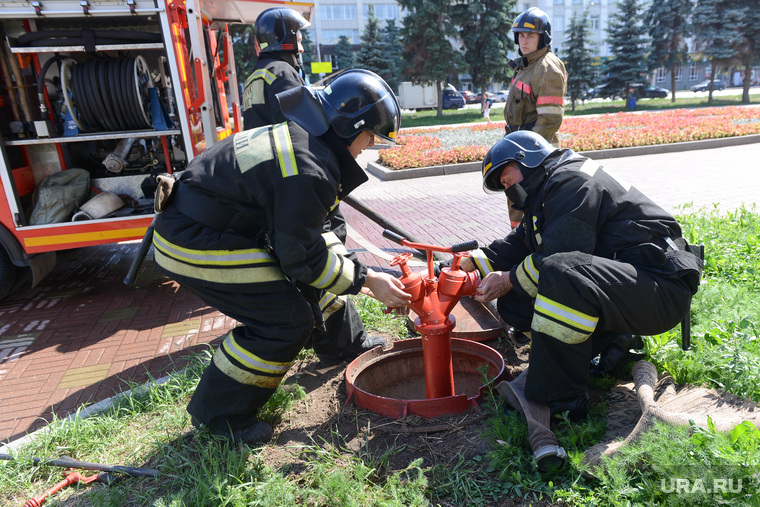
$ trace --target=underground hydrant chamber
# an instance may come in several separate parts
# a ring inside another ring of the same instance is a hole
[[[447,248],[410,242],[395,233],[385,230],[383,236],[406,246],[426,251],[428,263],[427,276],[412,272],[406,264],[411,254],[400,254],[391,263],[400,267],[402,274],[399,278],[412,297],[408,305],[418,316],[414,325],[422,337],[395,342],[392,348],[386,351],[376,348],[361,355],[347,367],[346,376],[348,402],[353,401],[357,406],[389,417],[398,418],[410,415],[432,418],[464,413],[474,410],[491,387],[506,377],[505,361],[498,351],[481,343],[450,337],[457,320],[449,313],[462,297],[474,295],[480,280],[478,273],[467,273],[459,269],[459,264],[464,251],[477,248],[477,242],[462,243]],[[433,274],[432,251],[454,253],[454,258],[450,268],[444,268],[438,278]]]
[[[427,419],[469,412],[474,410],[491,388],[507,377],[504,359],[498,351],[481,343],[462,339],[451,339],[452,362],[454,375],[455,395],[428,399],[426,393],[422,338],[413,338],[395,342],[391,350],[384,351],[380,346],[363,354],[350,363],[346,371],[346,381],[348,400],[354,402],[356,406],[392,418],[399,418],[411,415],[417,415]]]

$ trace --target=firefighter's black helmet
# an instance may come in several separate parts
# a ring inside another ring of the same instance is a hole
[[[538,49],[545,47],[550,45],[552,40],[551,33],[551,24],[548,15],[543,11],[536,7],[532,7],[518,15],[513,24],[511,29],[514,34],[515,43],[519,45],[519,32],[528,32],[537,33],[540,35]]]
[[[392,90],[382,78],[371,71],[360,69],[350,69],[340,74],[322,89],[316,91],[306,86],[291,89],[276,95],[283,113],[285,117],[297,123],[313,135],[323,135],[331,125],[337,134],[349,144],[363,131],[370,131],[393,146],[400,124],[400,106]]]
[[[297,33],[304,28],[311,26],[310,22],[295,10],[283,7],[275,7],[264,10],[257,18],[254,29],[259,47],[261,52],[284,52],[298,54],[298,48]]]
[[[548,156],[557,149],[544,138],[535,132],[523,130],[510,133],[500,140],[489,150],[484,158],[482,165],[483,187],[486,192],[491,193],[505,192],[499,180],[503,168],[511,161],[517,162],[524,175],[524,168],[535,168],[540,166]]]

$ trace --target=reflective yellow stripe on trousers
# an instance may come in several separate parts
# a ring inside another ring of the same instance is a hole
[[[581,312],[538,294],[534,307],[534,313],[531,328],[534,331],[543,333],[553,337],[565,343],[572,344],[580,343],[588,339],[596,328],[599,318]]]
[[[224,374],[242,384],[272,389],[278,386],[293,362],[276,362],[264,360],[239,346],[231,331],[213,358],[214,363]],[[234,359],[240,366],[236,364],[230,358]]]

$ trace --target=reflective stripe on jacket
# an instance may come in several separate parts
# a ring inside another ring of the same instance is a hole
[[[366,279],[366,267],[351,258],[338,236],[326,227],[331,212],[341,197],[368,179],[342,143],[328,143],[312,136],[292,121],[279,124],[241,132],[216,144],[194,159],[180,177],[180,184],[214,199],[217,204],[235,212],[235,223],[249,226],[217,230],[185,215],[170,203],[166,211],[157,217],[154,237],[155,259],[160,269],[180,282],[188,278],[201,285],[222,287],[232,285],[250,290],[272,290],[272,282],[296,281],[336,294],[357,294]]]
[[[252,73],[247,79],[242,98],[242,105],[243,127],[247,129],[279,123],[286,120],[275,97],[277,93],[305,84],[295,67],[286,61],[279,55],[272,53],[262,53]]]

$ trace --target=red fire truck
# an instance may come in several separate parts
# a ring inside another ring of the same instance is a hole
[[[3,0],[0,5],[0,151],[0,300],[29,276],[20,276],[24,270],[30,270],[32,287],[55,266],[55,251],[142,238],[153,219],[152,199],[156,175],[180,172],[197,154],[240,128],[239,90],[228,23],[253,24],[260,11],[270,7],[289,6],[311,19],[312,3],[260,0]]]

